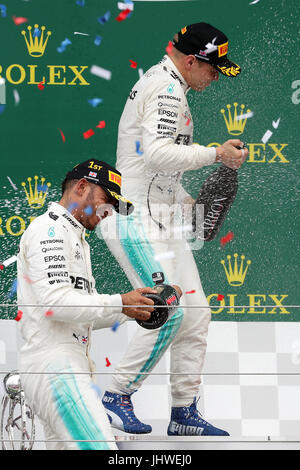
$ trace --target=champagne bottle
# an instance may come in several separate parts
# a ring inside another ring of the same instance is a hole
[[[197,239],[207,241],[211,241],[217,236],[226,217],[233,203],[237,193],[238,187],[238,175],[237,170],[234,170],[221,164],[205,181],[200,191],[193,208],[193,229],[196,234]],[[203,213],[200,205],[204,205],[204,215]],[[242,147],[236,147],[239,149]]]

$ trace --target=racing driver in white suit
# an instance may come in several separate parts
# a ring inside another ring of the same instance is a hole
[[[230,78],[240,74],[240,67],[227,59],[228,39],[221,31],[206,23],[197,23],[183,28],[174,38],[172,48],[159,63],[148,70],[132,88],[119,123],[116,167],[123,173],[123,192],[135,205],[135,211],[128,217],[115,214],[100,226],[101,232],[111,252],[117,259],[134,288],[151,285],[152,272],[163,271],[167,283],[177,283],[184,292],[181,303],[188,308],[180,309],[161,328],[152,330],[138,329],[121,361],[103,398],[103,402],[113,426],[127,432],[148,433],[152,430],[151,425],[140,423],[132,408],[129,420],[122,403],[131,403],[131,394],[137,390],[171,343],[171,381],[172,404],[171,417],[167,433],[171,435],[229,435],[226,431],[216,428],[201,417],[196,407],[196,403],[206,348],[206,339],[211,316],[209,308],[195,308],[194,305],[208,307],[192,252],[185,238],[175,236],[178,216],[176,207],[193,201],[180,182],[183,171],[194,170],[219,161],[235,170],[242,164],[248,153],[235,148],[243,143],[238,139],[230,140],[217,148],[209,148],[193,143],[193,122],[186,95],[190,88],[199,91],[203,90],[214,80],[218,80],[219,71]]]
[[[130,317],[146,321],[153,310],[153,301],[141,294],[154,291],[150,288],[139,289],[126,294],[104,295],[97,293],[91,267],[89,244],[85,241],[85,229],[94,230],[98,223],[112,213],[112,207],[125,213],[132,210],[132,204],[120,194],[121,174],[105,162],[91,159],[78,165],[68,173],[62,185],[63,195],[59,203],[51,203],[47,212],[35,219],[23,234],[17,259],[18,283],[17,295],[19,308],[23,313],[20,323],[24,344],[21,349],[20,360],[21,379],[27,401],[44,426],[47,449],[118,450],[96,384],[92,381],[93,363],[89,357],[91,330],[112,326],[117,322],[122,323]]]

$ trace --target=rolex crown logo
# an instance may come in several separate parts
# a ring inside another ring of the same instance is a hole
[[[244,265],[245,256],[241,254],[241,263],[239,269],[238,267],[238,263],[237,259],[239,255],[236,252],[234,255],[234,267],[232,268],[231,260],[231,256],[229,255],[227,256],[228,262],[228,270],[225,264],[225,260],[221,260],[221,264],[223,265],[226,275],[228,282],[231,286],[239,286],[243,285],[248,268],[252,261],[248,260],[247,259],[247,264],[245,268]]]
[[[30,206],[37,209],[43,207],[48,192],[48,188],[52,185],[49,182],[44,186],[45,179],[43,176],[41,179],[41,185],[38,186],[38,176],[34,176],[34,189],[32,183],[32,178],[30,177],[27,178],[28,184],[28,188],[26,188],[26,183],[24,182],[21,183],[24,189],[26,196],[28,202]]]
[[[236,101],[233,105],[234,107],[233,115],[232,116],[231,105],[227,103],[228,116],[225,115],[225,109],[221,109],[221,113],[222,113],[225,121],[228,132],[230,134],[235,136],[240,135],[244,132],[245,124],[246,126],[247,117],[242,117],[245,115],[244,111],[245,105],[243,104],[240,105],[240,112],[239,116],[237,110],[238,104]],[[252,111],[248,108],[246,114],[250,113]]]
[[[51,36],[51,31],[48,31],[46,37],[44,37],[45,27],[46,26],[41,26],[41,32],[40,37],[37,36],[33,37],[32,34],[32,28],[33,27],[29,26],[27,27],[29,34],[29,38],[26,37],[26,31],[22,30],[22,35],[23,35],[26,43],[29,54],[33,57],[39,57],[43,56],[50,34]],[[35,24],[34,27],[36,29],[38,28],[38,24]]]

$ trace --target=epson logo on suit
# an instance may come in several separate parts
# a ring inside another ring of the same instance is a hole
[[[48,256],[44,257],[44,261],[48,263],[48,262],[55,261],[55,262],[58,261],[65,261],[65,257],[62,255],[51,255],[53,256]]]
[[[176,113],[176,112],[163,109],[159,109],[158,112],[159,115],[165,115],[169,117],[176,117],[176,118],[178,117],[178,113]]]

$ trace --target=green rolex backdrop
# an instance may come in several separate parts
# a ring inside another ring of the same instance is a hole
[[[287,306],[299,304],[299,119],[300,83],[298,25],[299,0],[255,0],[135,1],[133,11],[122,21],[115,20],[121,12],[115,0],[32,0],[28,2],[17,0],[3,0],[7,3],[0,6],[0,146],[1,164],[0,187],[0,264],[0,303],[15,303],[16,263],[5,266],[8,259],[17,253],[20,237],[33,219],[45,211],[49,202],[60,198],[60,185],[66,172],[80,161],[94,157],[115,164],[118,121],[130,90],[141,74],[160,60],[175,32],[190,23],[205,21],[224,31],[229,37],[229,57],[241,66],[242,74],[234,79],[221,77],[202,93],[190,92],[188,96],[194,121],[194,140],[204,145],[217,145],[230,138],[240,137],[249,147],[249,157],[239,172],[239,188],[237,197],[218,237],[194,253],[207,297],[213,309],[213,320],[298,321],[300,312]],[[105,294],[131,289],[126,277],[108,251],[104,242],[93,233],[87,235],[91,246],[92,260],[98,290]],[[199,171],[185,173],[183,181],[186,188],[194,197],[213,167],[206,167]],[[16,308],[1,308],[0,318],[15,318]]]

